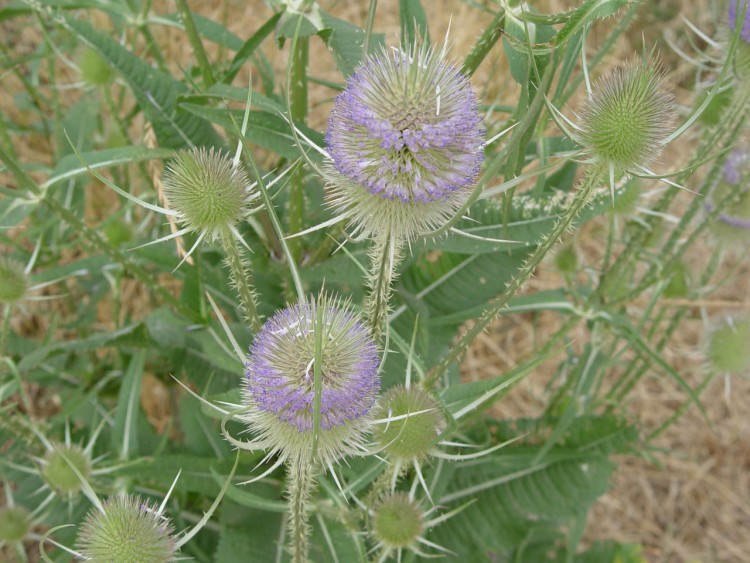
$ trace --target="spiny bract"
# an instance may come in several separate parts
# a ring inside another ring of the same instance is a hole
[[[79,531],[77,549],[86,561],[101,563],[165,563],[175,560],[176,544],[173,535],[174,530],[169,519],[159,512],[157,508],[135,496],[126,495],[109,498],[103,505],[104,513],[95,507],[91,509]]]
[[[215,149],[197,148],[176,153],[167,167],[163,181],[166,198],[171,208],[178,214],[178,218],[186,228],[207,234],[210,238],[214,238],[237,223],[248,210],[248,204],[251,198],[250,185],[246,172],[224,153]]]
[[[596,83],[583,111],[580,140],[595,160],[626,171],[646,165],[658,155],[664,145],[669,133],[669,124],[673,119],[674,113],[672,96],[663,88],[660,71],[652,64],[645,60],[639,63],[632,63],[610,71]]]

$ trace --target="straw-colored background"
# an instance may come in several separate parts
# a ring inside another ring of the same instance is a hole
[[[661,451],[648,460],[622,457],[611,491],[596,504],[584,540],[613,539],[642,543],[647,561],[743,562],[750,560],[750,418],[746,415],[750,398],[750,383],[747,378],[717,379],[702,395],[711,426],[693,409],[657,441]],[[694,306],[666,350],[667,360],[694,386],[705,376],[703,350],[706,330],[726,316],[750,312],[750,265],[743,248],[727,249],[716,290]],[[676,85],[674,89],[678,101],[688,104],[691,100],[690,83],[695,69],[675,55],[663,41],[664,34],[679,37],[683,23],[679,18],[662,19],[678,11],[710,35],[716,32],[717,7],[708,0],[651,2],[653,9],[643,8],[641,17],[604,64],[611,67],[632,54],[630,43],[656,42]],[[480,338],[463,363],[467,380],[498,375],[532,353],[536,342],[555,327],[555,315],[516,315],[502,320]],[[460,1],[425,0],[433,39],[443,37],[451,20],[451,52],[457,59],[467,52],[488,20],[486,15]],[[630,417],[646,431],[658,427],[685,399],[684,393],[656,372],[646,377],[630,396],[627,407]],[[241,38],[247,38],[271,13],[259,0],[208,0],[189,4],[202,15],[222,21]],[[545,405],[545,385],[551,376],[552,362],[539,368],[517,389],[493,409],[497,417],[536,416]],[[498,45],[473,78],[473,84],[486,100],[511,103],[516,92],[510,80],[502,50]],[[169,392],[154,378],[147,378],[142,403],[155,427],[163,429],[170,413]],[[157,37],[176,73],[193,62],[189,46],[182,32],[161,27]],[[604,224],[592,224],[574,237],[583,263],[596,264],[604,249]],[[375,31],[384,32],[389,45],[399,42],[397,0],[380,0]],[[18,51],[30,51],[41,40],[35,26],[2,25],[6,44]],[[48,305],[30,307],[13,324],[28,335],[43,335],[49,325]],[[367,2],[341,0],[322,4],[336,16],[362,24],[366,18]],[[51,162],[51,149],[41,138],[25,137],[17,150],[27,162]],[[311,89],[310,125],[323,130],[330,106],[330,92]],[[318,77],[338,78],[320,41],[312,41],[311,70]],[[694,273],[700,272],[718,245],[708,236],[690,251],[687,262]],[[106,214],[116,198],[95,187],[88,219],[94,225]],[[123,285],[130,313],[136,318],[148,310],[145,296],[135,283]],[[555,287],[560,280],[550,264],[545,264],[526,290]],[[677,168],[689,149],[690,139],[663,155],[661,168]],[[14,106],[12,95],[0,96],[0,110],[21,123],[30,118]],[[578,2],[531,2],[541,11],[568,9]],[[284,69],[287,54],[270,46],[265,51],[277,69]],[[40,409],[55,409],[55,400],[40,389],[29,390],[38,396]],[[14,75],[0,77],[4,93],[21,91]],[[155,13],[175,12],[174,2],[160,0],[154,3]],[[59,81],[77,82],[76,72],[61,66]],[[78,90],[62,90],[63,102],[72,103],[82,95]],[[112,312],[102,308],[98,329],[106,329]],[[646,303],[630,303],[629,311],[636,317]],[[593,54],[599,34],[595,27],[588,43]],[[75,314],[65,303],[55,305],[63,314]],[[243,84],[247,74],[239,74],[235,84]],[[105,26],[105,16],[95,18]],[[144,134],[134,130],[134,140]]]

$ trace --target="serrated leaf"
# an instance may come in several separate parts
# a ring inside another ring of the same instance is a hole
[[[173,148],[183,148],[193,144],[197,146],[218,146],[222,144],[222,140],[207,121],[180,111],[177,105],[177,97],[187,91],[187,87],[168,74],[154,68],[108,36],[95,30],[88,22],[71,17],[66,14],[59,14],[58,20],[67,28],[83,43],[98,53],[111,67],[120,72],[130,87],[141,108],[153,126],[158,142],[162,147]]]

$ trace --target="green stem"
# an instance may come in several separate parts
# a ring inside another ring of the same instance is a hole
[[[606,167],[595,165],[588,169],[586,175],[578,189],[565,215],[558,220],[553,229],[541,242],[534,253],[527,260],[510,282],[506,286],[503,292],[491,302],[489,306],[472,327],[461,338],[448,354],[432,371],[431,377],[437,379],[447,370],[452,363],[462,356],[473,342],[489,325],[506,306],[509,301],[525,284],[546,255],[559,241],[562,236],[571,226],[580,212],[587,204],[594,189],[603,182],[606,174]]]
[[[315,484],[312,465],[304,460],[296,460],[290,465],[289,484],[290,536],[290,544],[293,563],[308,563],[309,538],[311,530],[308,521],[308,502]]]
[[[486,27],[469,54],[464,61],[461,70],[467,76],[472,76],[478,67],[502,35],[504,30],[505,18],[505,13],[504,9],[500,9],[495,15],[490,24]]]
[[[290,102],[289,109],[292,121],[304,123],[307,118],[308,108],[308,91],[307,70],[309,54],[309,38],[300,36],[295,43],[295,49],[291,54],[289,83],[287,95],[290,96]],[[290,181],[289,206],[289,229],[292,234],[303,230],[304,210],[304,171],[300,166],[292,174]],[[289,248],[294,259],[299,263],[302,253],[302,237],[289,239]]]
[[[367,18],[365,26],[365,34],[363,44],[362,57],[363,59],[368,55],[371,39],[374,22],[374,19],[377,6],[377,0],[370,0]]]
[[[239,296],[241,305],[245,318],[250,324],[254,332],[258,332],[262,325],[257,309],[256,294],[252,288],[251,275],[248,263],[243,256],[237,240],[231,232],[225,231],[221,234],[222,245],[226,255],[225,262],[230,271],[230,279]]]
[[[202,74],[205,88],[210,88],[215,82],[210,63],[197,30],[193,17],[186,0],[177,0],[176,4],[188,38],[195,55]]]
[[[386,234],[376,240],[370,251],[371,263],[371,271],[368,283],[370,290],[365,308],[366,314],[370,324],[373,337],[377,342],[383,334],[388,320],[389,300],[396,267],[400,260],[400,252],[402,241],[390,235]]]

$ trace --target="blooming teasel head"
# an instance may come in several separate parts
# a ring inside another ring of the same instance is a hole
[[[674,117],[673,100],[662,84],[662,75],[659,68],[645,60],[614,69],[599,80],[592,89],[592,94],[586,102],[581,117],[580,131],[575,140],[585,147],[595,161],[607,163],[611,167],[626,172],[634,171],[640,172],[657,156],[666,143],[669,133],[669,126]]]
[[[484,157],[484,129],[476,98],[466,76],[443,59],[445,54],[430,47],[418,47],[407,52],[399,49],[385,50],[364,60],[348,81],[345,90],[337,97],[329,119],[326,140],[333,166],[330,175],[333,207],[348,218],[355,231],[370,236],[386,233],[398,237],[413,238],[439,227],[464,204],[470,194]]]
[[[187,230],[199,232],[213,239],[230,230],[248,213],[250,201],[258,195],[250,191],[251,184],[245,171],[227,155],[213,147],[209,149],[199,148],[177,152],[167,167],[163,181],[165,194],[170,206],[176,213],[177,218]]]
[[[162,509],[142,500],[138,496],[114,496],[102,503],[101,508],[93,507],[87,516],[79,531],[76,549],[81,558],[86,561],[121,563],[141,562],[146,563],[165,563],[176,560],[177,542],[174,536],[174,529],[169,518],[162,513]]]
[[[247,412],[243,417],[258,436],[251,447],[280,453],[280,462],[317,462],[329,467],[340,456],[358,451],[370,424],[369,414],[379,389],[379,351],[367,328],[346,303],[324,297],[287,307],[268,320],[255,338],[246,367],[246,383],[244,394]]]

